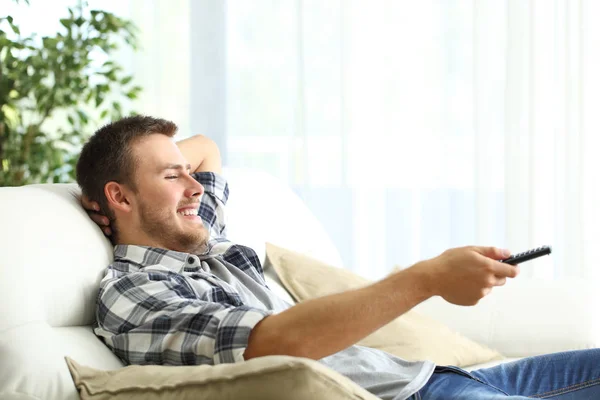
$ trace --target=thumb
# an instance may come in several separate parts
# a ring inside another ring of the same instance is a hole
[[[482,246],[473,246],[473,250],[482,255],[495,260],[501,260],[509,257],[512,253],[507,249],[501,249],[496,247]]]

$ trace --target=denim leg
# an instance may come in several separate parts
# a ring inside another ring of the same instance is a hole
[[[509,400],[526,399],[526,397],[518,396],[511,396],[499,389],[482,381],[471,374],[459,368],[458,367],[436,367],[435,371],[426,386],[409,398],[412,400]]]
[[[444,399],[463,400],[477,399],[482,400],[499,400],[540,398],[562,400],[600,400],[600,349],[585,350],[557,353],[533,357],[499,365],[495,367],[468,372],[456,367],[438,367],[425,387],[411,397],[411,400],[440,400]]]
[[[487,384],[500,389],[510,395],[517,395],[535,398],[541,398],[567,400],[582,399],[600,399],[600,349],[585,350],[564,352],[532,357],[500,365],[490,368],[472,371],[471,376]]]

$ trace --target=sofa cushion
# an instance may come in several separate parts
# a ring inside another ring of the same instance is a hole
[[[216,399],[279,400],[283,398],[287,400],[376,400],[377,398],[345,377],[310,359],[285,356],[265,356],[240,363],[230,364],[191,366],[131,366],[109,371],[103,371],[80,365],[70,358],[66,358],[74,382],[83,400],[125,399],[132,400],[174,399],[181,400],[211,400]]]
[[[440,365],[466,366],[483,363],[504,358],[500,353],[463,336],[440,323],[414,311],[409,311],[373,333],[356,344],[379,349],[407,360],[430,360]],[[308,256],[267,243],[267,264],[275,269],[283,284],[295,300],[299,302],[368,285],[370,281],[347,270],[329,266]]]
[[[56,184],[52,185],[35,185],[11,188],[0,188],[0,219],[2,226],[0,237],[2,248],[0,255],[0,304],[13,306],[3,307],[0,322],[0,331],[32,321],[46,321],[51,326],[90,325],[94,319],[95,301],[99,284],[108,264],[112,261],[112,246],[99,229],[86,214],[78,200],[79,190],[75,184]]]
[[[69,356],[81,362],[99,369],[115,369],[123,367],[123,363],[93,334],[92,327],[51,327],[45,322],[31,322],[0,332],[0,399],[5,400],[44,399],[77,400],[79,397],[64,360],[64,356]]]

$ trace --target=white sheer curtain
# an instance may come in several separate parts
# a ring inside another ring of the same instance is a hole
[[[600,238],[600,162],[599,151],[600,103],[600,27],[594,19],[600,14],[600,3],[594,0],[470,0],[229,0],[221,4],[207,0],[89,0],[90,6],[102,8],[132,19],[140,26],[141,53],[124,52],[118,57],[145,89],[137,110],[173,120],[180,125],[181,136],[203,133],[224,144],[226,162],[232,166],[254,166],[275,174],[293,186],[321,221],[338,247],[348,268],[368,277],[380,278],[395,265],[406,266],[457,245],[478,244],[505,246],[516,252],[546,243],[554,246],[554,255],[522,265],[523,274],[548,279],[575,276],[596,277],[595,247]],[[6,2],[7,10],[23,22],[22,29],[42,33],[58,28],[58,15],[76,0],[61,0],[51,7],[36,1],[29,7]],[[224,21],[216,21],[207,32],[222,25],[223,36],[194,38],[194,12],[212,16],[217,5],[224,7]],[[209,121],[206,132],[191,131],[193,116]],[[224,63],[213,47],[221,48],[221,40],[225,49],[225,74],[211,76]],[[213,97],[217,112],[190,109],[193,104],[209,104]],[[211,79],[225,80],[225,101],[218,89],[211,89]],[[194,40],[202,42],[202,48],[194,48]]]
[[[474,244],[505,246],[516,252],[543,244],[553,245],[554,255],[522,265],[523,275],[551,279],[572,276],[596,277],[597,273],[594,251],[600,236],[599,114],[595,108],[600,102],[600,26],[594,22],[600,7],[596,0],[514,1],[483,0],[467,1],[262,0],[226,2],[227,157],[230,165],[263,168],[290,183],[322,221],[341,252],[347,267],[367,277],[380,278],[395,265],[406,266],[455,246]]]
[[[191,99],[190,82],[191,65],[190,58],[190,2],[186,0],[88,0],[89,6],[113,12],[134,22],[139,30],[138,34],[140,49],[134,53],[128,50],[122,51],[119,57],[124,66],[132,73],[137,83],[143,87],[143,91],[135,106],[136,112],[172,120],[179,126],[180,137],[190,136],[190,103]]]

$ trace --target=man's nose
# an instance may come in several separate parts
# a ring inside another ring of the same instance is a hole
[[[184,194],[188,197],[200,197],[204,192],[204,187],[192,177],[191,176],[189,177],[190,181],[190,182]]]

